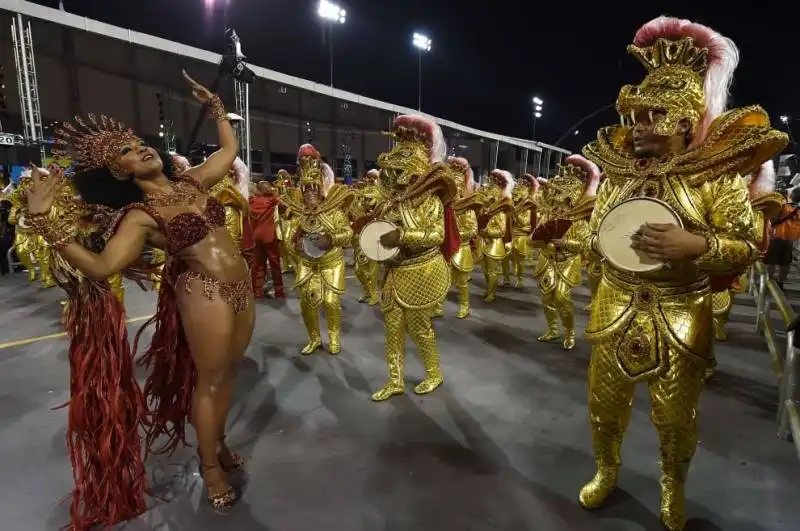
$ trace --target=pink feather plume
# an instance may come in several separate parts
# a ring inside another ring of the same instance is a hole
[[[396,118],[394,122],[394,128],[401,127],[415,131],[421,136],[425,138],[429,154],[429,162],[434,163],[443,162],[446,157],[447,149],[442,130],[438,124],[431,119],[418,115],[401,115]]]
[[[774,164],[772,160],[769,160],[761,165],[754,176],[751,180],[748,186],[749,195],[752,200],[763,195],[774,191],[776,179],[776,172]]]
[[[491,172],[490,175],[503,181],[504,183],[502,187],[502,196],[506,198],[511,199],[513,189],[515,185],[514,179],[511,173],[505,170],[496,169]]]
[[[594,197],[596,194],[599,186],[602,173],[598,166],[581,155],[574,154],[566,158],[565,162],[579,167],[587,173],[586,181],[583,195],[587,197]]]

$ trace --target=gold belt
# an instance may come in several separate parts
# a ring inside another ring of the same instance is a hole
[[[700,294],[710,291],[710,280],[707,276],[690,283],[676,285],[674,280],[657,280],[643,279],[634,275],[607,268],[605,277],[612,285],[621,290],[627,292],[640,292],[648,290],[654,290],[660,296],[681,296],[689,293]]]

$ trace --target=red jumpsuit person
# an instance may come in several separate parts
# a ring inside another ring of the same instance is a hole
[[[254,263],[252,269],[252,282],[256,298],[263,297],[266,271],[265,265],[268,263],[273,282],[276,298],[285,298],[281,269],[279,242],[276,235],[275,218],[276,209],[278,205],[278,198],[271,184],[266,181],[260,181],[257,186],[258,192],[249,199],[250,212],[250,219],[255,247],[254,252]]]

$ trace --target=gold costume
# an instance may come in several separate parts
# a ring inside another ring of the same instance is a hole
[[[401,116],[396,119],[392,136],[396,143],[390,151],[379,155],[379,162],[383,189],[392,197],[376,207],[376,218],[394,223],[400,230],[399,244],[402,254],[386,265],[381,297],[381,306],[385,322],[385,354],[389,372],[389,381],[371,397],[375,401],[388,400],[391,396],[404,393],[404,366],[406,333],[416,345],[425,368],[426,378],[413,389],[418,394],[430,393],[440,386],[443,380],[435,334],[431,321],[433,314],[446,295],[450,285],[450,270],[440,248],[445,241],[445,206],[455,197],[455,184],[450,167],[443,163],[430,164],[433,157],[431,146],[436,143],[436,138],[444,145],[440,130],[436,124],[419,116]]]
[[[530,262],[533,251],[530,238],[534,225],[534,217],[536,216],[535,197],[539,182],[530,175],[526,174],[520,176],[512,192],[513,210],[511,214],[511,241],[506,259],[503,264],[504,285],[511,285],[511,275],[516,277],[515,287],[520,289],[523,285],[523,281],[526,265]]]
[[[513,214],[514,206],[511,197],[514,184],[510,174],[501,170],[494,170],[490,175],[490,183],[480,189],[480,200],[485,206],[480,215],[480,222],[481,250],[483,258],[483,272],[486,285],[485,302],[491,302],[495,300],[502,264],[509,252],[506,243],[510,241],[510,218]]]
[[[372,217],[375,206],[381,199],[382,195],[378,183],[363,181],[353,188],[356,198],[352,203],[349,213],[353,234],[351,245],[354,253],[354,273],[362,287],[362,294],[359,298],[358,302],[365,302],[372,306],[378,304],[378,284],[379,264],[367,258],[361,250],[359,241],[360,231],[368,220]]]
[[[244,230],[243,224],[245,219],[249,214],[249,207],[248,202],[237,188],[232,170],[223,179],[212,187],[209,191],[209,195],[218,199],[223,205],[225,212],[225,225],[227,230],[240,252],[242,251],[242,246]]]
[[[25,227],[25,221],[22,213],[27,201],[27,191],[32,183],[31,177],[23,177],[20,181],[19,185],[7,198],[12,204],[9,214],[9,223],[16,226],[15,232],[14,249],[20,261],[28,272],[30,282],[36,281],[36,266],[39,266],[39,276],[42,288],[49,288],[56,285],[50,268],[49,251],[43,239]]]
[[[762,243],[761,249],[764,253],[769,243],[768,226],[768,221],[779,214],[784,200],[782,195],[773,191],[774,187],[774,166],[771,161],[764,165],[770,168],[765,170],[762,165],[762,171],[770,175],[762,175],[761,170],[749,184],[748,189],[753,208],[754,220],[754,237]],[[736,293],[741,293],[747,291],[748,273],[746,272],[739,276],[730,289],[713,293],[712,302],[712,312],[714,320],[715,339],[719,341],[727,340],[726,326]]]
[[[330,237],[330,247],[318,259],[294,251],[296,268],[294,288],[298,290],[302,317],[309,336],[309,341],[301,351],[308,356],[322,346],[318,311],[321,304],[326,316],[329,339],[328,351],[333,355],[341,352],[341,308],[340,297],[345,291],[345,266],[343,248],[350,244],[352,237],[352,230],[346,213],[355,194],[346,186],[336,184],[326,185],[324,171],[331,171],[322,161],[317,151],[311,145],[303,145],[299,155],[299,184],[301,188],[308,187],[316,188],[321,196],[319,204],[306,204],[304,198],[283,194],[279,199],[291,216],[293,222],[290,226],[291,242],[298,230],[304,235],[321,234]]]
[[[286,273],[294,268],[294,263],[296,258],[291,240],[297,225],[296,221],[292,221],[292,213],[283,208],[276,209],[276,236],[279,241],[279,248],[281,263],[281,272]],[[286,170],[280,170],[274,185],[279,197],[286,195],[290,196],[295,202],[301,202],[302,200],[298,191],[292,184],[293,177]]]
[[[590,232],[588,222],[594,207],[594,196],[599,178],[599,170],[589,169],[569,160],[579,161],[584,165],[589,162],[578,156],[567,159],[567,164],[559,166],[557,176],[543,184],[537,198],[537,232],[533,245],[540,248],[539,258],[532,275],[537,279],[548,329],[538,340],[544,342],[562,338],[558,322],[560,318],[563,329],[563,348],[569,351],[575,347],[574,305],[571,292],[581,281],[582,257],[581,244],[589,238]],[[570,226],[563,235],[555,234],[555,239],[561,239],[565,242],[582,242],[578,245],[564,245],[559,248],[550,240],[548,228],[557,225]],[[543,240],[537,236],[543,233]]]
[[[753,212],[741,175],[748,174],[785,147],[787,136],[771,128],[766,113],[758,107],[735,109],[708,121],[704,84],[709,62],[718,60],[690,38],[673,35],[629,46],[628,50],[646,66],[649,73],[640,86],[624,86],[616,103],[624,125],[600,129],[597,140],[584,148],[584,155],[605,169],[606,178],[600,188],[591,222],[590,248],[597,254],[595,233],[604,214],[622,201],[643,195],[664,201],[680,216],[686,230],[706,237],[707,251],[692,261],[677,261],[658,271],[644,274],[626,273],[607,264],[597,290],[585,336],[593,343],[589,375],[589,407],[597,474],[580,492],[580,503],[587,508],[600,507],[617,484],[622,440],[630,418],[635,386],[640,382],[647,382],[652,406],[651,418],[657,429],[661,445],[661,519],[667,529],[677,531],[684,529],[686,517],[684,485],[697,442],[696,410],[706,371],[713,361],[713,339],[711,283],[714,277],[737,275],[759,257]],[[672,145],[672,152],[654,157],[636,156],[632,141],[633,121],[649,114],[654,134]],[[658,34],[662,18],[649,23],[651,31],[636,34]],[[676,139],[695,142],[692,149],[678,150]],[[688,136],[679,135],[683,123],[691,126]],[[695,25],[697,35],[714,31]],[[727,86],[719,81],[708,86]]]

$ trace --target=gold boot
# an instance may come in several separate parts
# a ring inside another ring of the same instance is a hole
[[[493,302],[496,297],[496,293],[498,285],[498,276],[496,271],[486,272],[486,270],[484,274],[485,278],[487,287],[485,296],[484,301],[487,303]]]
[[[301,293],[301,314],[309,337],[309,341],[300,352],[304,355],[309,355],[313,353],[322,346],[321,334],[319,326],[319,318],[316,306],[304,301]]]
[[[458,312],[456,316],[459,319],[464,319],[470,315],[470,299],[469,289],[468,285],[466,286],[458,286],[459,298],[459,308]]]
[[[576,336],[574,324],[574,308],[570,293],[564,284],[561,284],[557,287],[563,287],[564,291],[561,291],[561,296],[556,290],[555,299],[555,305],[564,330],[563,348],[568,351],[575,347],[575,340]]]
[[[670,531],[683,531],[686,524],[686,511],[685,484],[690,463],[686,462],[673,465],[662,464],[662,474],[660,482],[661,486],[661,511],[660,518],[666,529]]]
[[[503,280],[502,287],[509,287],[511,284],[511,280],[510,265],[511,259],[508,255],[506,258],[501,261],[501,264]]]
[[[396,308],[385,313],[385,357],[389,371],[389,381],[370,397],[374,401],[384,401],[396,395],[404,394],[404,364],[405,342],[405,326],[402,309]]]
[[[597,468],[595,476],[581,490],[579,496],[580,504],[587,509],[595,509],[600,508],[616,488],[621,460],[620,455],[622,436],[618,430],[596,423],[592,423],[594,453]]]
[[[341,351],[341,341],[340,337],[341,329],[341,306],[338,297],[335,297],[334,300],[327,301],[324,306],[326,314],[329,342],[328,352],[333,355],[338,355]]]
[[[545,304],[543,307],[548,327],[548,332],[538,337],[537,340],[541,342],[547,342],[552,341],[561,337],[558,324],[557,312],[554,307]]]
[[[431,393],[443,383],[443,377],[440,365],[434,330],[431,328],[413,338],[420,352],[425,369],[426,375],[425,379],[415,387],[414,392],[419,395]]]
[[[515,285],[515,289],[519,289],[523,288],[524,284],[525,257],[526,256],[517,255],[515,259],[516,279]]]

